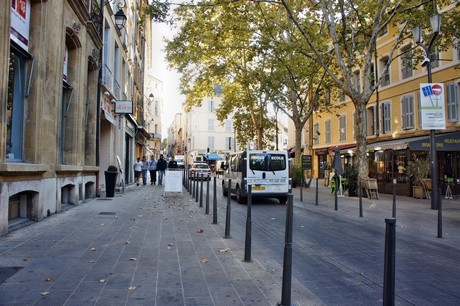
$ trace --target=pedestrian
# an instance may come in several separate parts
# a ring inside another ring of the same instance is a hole
[[[163,177],[165,173],[165,171],[167,167],[167,163],[163,156],[164,155],[160,155],[160,157],[157,163],[157,167],[158,179],[159,184],[157,185],[162,185]]]
[[[143,185],[145,186],[147,183],[147,175],[148,167],[148,163],[145,156],[143,156],[142,159],[142,177]]]
[[[155,160],[153,155],[152,154],[151,158],[148,163],[148,169],[150,173],[150,179],[151,185],[155,185],[156,183],[156,177],[157,161]]]
[[[140,161],[140,157],[138,157],[136,163],[135,161],[133,166],[135,177],[135,181],[136,183],[138,187],[139,185],[139,180],[142,173],[142,162]]]
[[[168,164],[168,168],[169,168],[173,169],[178,167],[177,162],[175,160],[174,156],[172,156],[171,159]]]

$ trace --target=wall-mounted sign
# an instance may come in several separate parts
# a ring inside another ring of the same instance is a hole
[[[13,0],[11,8],[11,19],[10,38],[27,51],[28,51],[29,42],[30,20],[30,0]]]
[[[133,101],[129,100],[120,100],[115,102],[115,113],[118,114],[133,114]]]
[[[446,129],[445,109],[444,92],[444,87],[443,83],[420,83],[421,110],[422,128],[424,130],[441,130]]]

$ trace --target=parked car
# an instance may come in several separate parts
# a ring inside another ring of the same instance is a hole
[[[201,179],[201,175],[203,175],[203,179],[211,180],[211,168],[205,163],[193,163],[191,169],[190,167],[189,175],[190,179],[193,179],[198,178],[196,179]]]

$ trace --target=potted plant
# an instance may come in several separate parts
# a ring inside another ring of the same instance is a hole
[[[413,159],[408,162],[407,172],[413,183],[413,197],[422,199],[429,196],[424,181],[428,178],[431,171],[431,163],[429,157],[425,158],[417,157],[414,153]]]
[[[301,165],[293,165],[292,164],[291,169],[292,187],[295,188],[300,185],[303,174],[303,171]]]
[[[355,196],[357,196],[358,184],[358,170],[356,166],[352,165],[345,168],[343,175],[344,181],[345,179],[344,185],[345,189],[347,189],[350,197]]]
[[[118,169],[117,167],[113,165],[109,165],[107,169],[108,170],[104,172],[105,176],[106,198],[107,197],[114,197],[115,191],[116,182],[118,173]]]

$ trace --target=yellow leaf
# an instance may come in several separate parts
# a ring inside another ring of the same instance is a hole
[[[203,233],[204,231],[204,229],[199,228],[197,231],[197,233]]]
[[[101,283],[105,283],[107,281],[104,279],[100,279],[99,282]]]
[[[45,279],[45,281],[50,282],[53,280],[51,279],[53,278],[49,277]]]
[[[209,260],[206,258],[204,258],[199,261],[202,263],[208,263]]]
[[[89,250],[91,251],[96,251],[96,247],[95,249],[94,247]]]
[[[131,286],[127,289],[130,291],[132,291],[136,290],[136,287],[135,286]]]
[[[41,292],[42,297],[43,296],[46,296],[50,293],[47,291],[43,292]]]
[[[220,251],[218,252],[222,253],[226,253],[230,252],[230,249],[228,248],[223,248],[218,250]]]

